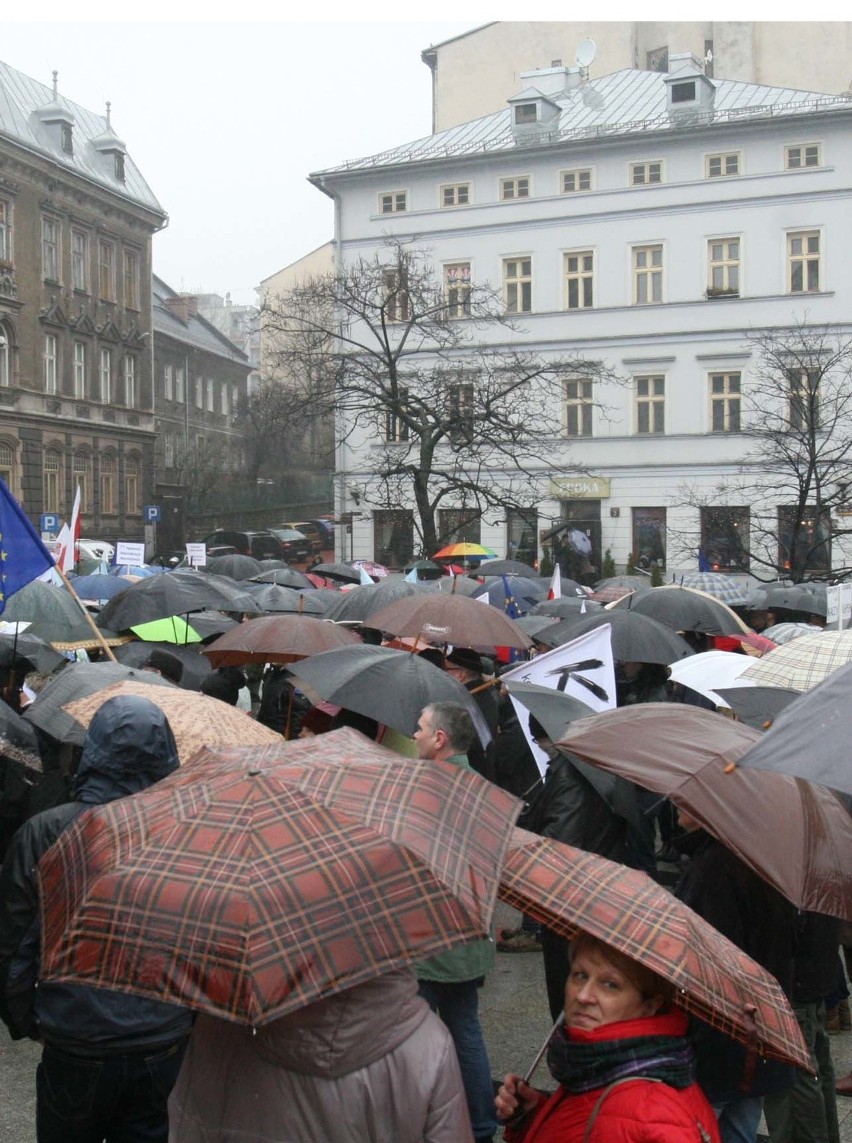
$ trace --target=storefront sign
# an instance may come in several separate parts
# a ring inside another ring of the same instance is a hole
[[[610,478],[590,476],[580,476],[576,477],[551,477],[549,494],[552,499],[582,500],[587,499],[605,499],[610,497]]]

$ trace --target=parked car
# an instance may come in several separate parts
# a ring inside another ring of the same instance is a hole
[[[290,562],[307,562],[311,557],[313,549],[310,539],[299,530],[288,527],[276,527],[268,530],[279,541],[282,551],[282,558]]]
[[[221,550],[215,552],[211,549],[227,547],[237,553],[250,555],[259,560],[267,558],[279,559],[284,558],[279,540],[269,531],[242,531],[219,529],[204,538],[208,556],[229,554]]]
[[[302,521],[300,522],[287,522],[279,526],[280,528],[295,529],[304,535],[309,540],[311,556],[321,553],[327,545],[325,537],[319,526],[314,521]]]

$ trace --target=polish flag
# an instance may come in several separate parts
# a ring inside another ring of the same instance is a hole
[[[78,544],[81,532],[81,491],[78,483],[72,510],[69,538],[61,551],[60,559],[57,561],[65,572],[74,570],[78,557]]]
[[[561,584],[561,572],[558,564],[553,571],[547,595],[547,600],[558,599],[562,597]]]

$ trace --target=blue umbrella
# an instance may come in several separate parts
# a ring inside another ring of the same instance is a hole
[[[109,574],[113,576],[117,576],[132,575],[142,577],[146,577],[161,574],[167,570],[163,567],[158,565],[144,565],[136,566],[123,564],[125,565],[117,565],[111,568]]]
[[[127,582],[109,574],[92,574],[94,575],[78,576],[73,580],[73,588],[76,594],[82,599],[102,601],[110,599],[115,595],[124,590],[129,586]]]

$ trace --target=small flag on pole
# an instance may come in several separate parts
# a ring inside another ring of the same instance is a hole
[[[78,545],[81,532],[81,490],[78,483],[72,510],[70,528],[66,542],[60,547],[60,554],[57,560],[58,565],[66,572],[75,570],[78,558]]]
[[[4,481],[0,480],[0,614],[5,608],[8,598],[54,565],[54,561],[32,524],[17,501],[10,492]]]
[[[561,589],[561,573],[559,565],[556,565],[552,574],[547,596],[547,600],[557,599],[561,598],[562,594]]]

